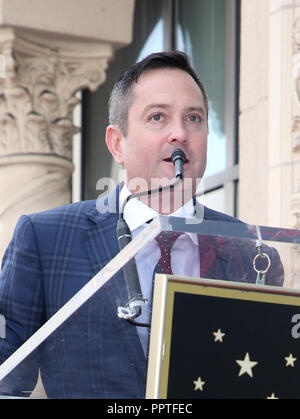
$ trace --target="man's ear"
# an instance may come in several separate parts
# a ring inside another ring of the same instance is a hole
[[[106,144],[115,161],[119,164],[123,164],[123,146],[124,136],[122,132],[118,126],[116,125],[109,125],[106,130],[106,136],[105,138]]]

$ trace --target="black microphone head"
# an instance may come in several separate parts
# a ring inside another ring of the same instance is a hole
[[[175,171],[175,177],[178,178],[182,179],[183,177],[183,166],[186,161],[185,153],[180,149],[175,149],[172,154],[171,157],[171,159],[173,163]]]
[[[186,160],[184,152],[179,148],[176,148],[171,155],[171,159],[174,165],[176,163],[174,162],[178,159],[182,160],[182,161],[184,164]]]
[[[186,160],[185,153],[180,149],[176,149],[172,152],[171,159],[174,165],[176,163],[174,162],[178,159],[182,160],[183,164]]]

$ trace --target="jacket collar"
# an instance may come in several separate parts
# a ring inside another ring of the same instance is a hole
[[[104,221],[109,217],[114,214],[117,216],[119,215],[119,194],[123,183],[117,185],[117,187],[110,192],[104,196],[100,196],[95,200],[91,201],[91,205],[88,209],[86,214],[88,219],[94,223],[98,224]]]

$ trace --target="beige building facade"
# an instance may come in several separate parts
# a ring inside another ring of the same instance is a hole
[[[240,149],[239,170],[239,215],[249,223],[281,227],[299,228],[299,210],[300,206],[299,185],[300,174],[299,157],[299,65],[299,22],[300,10],[298,1],[265,0],[261,1],[242,1],[241,33],[240,120],[239,145]]]

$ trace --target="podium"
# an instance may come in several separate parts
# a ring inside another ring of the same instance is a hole
[[[14,382],[19,384],[29,374],[27,365],[37,367],[42,371],[42,379],[48,390],[58,388],[64,378],[68,376],[68,389],[76,386],[77,377],[88,377],[96,381],[85,383],[84,397],[105,397],[105,393],[99,394],[97,374],[103,364],[112,366],[100,380],[119,385],[118,373],[123,374],[129,388],[127,398],[135,398],[134,389],[143,387],[138,372],[144,369],[147,377],[144,392],[146,398],[190,399],[197,398],[299,398],[298,384],[300,377],[300,352],[298,348],[300,335],[300,265],[298,268],[300,234],[297,230],[273,228],[219,220],[191,219],[157,216],[143,231],[61,306],[38,330],[17,348],[0,366],[0,394],[8,379],[12,388]],[[155,280],[152,311],[149,356],[148,364],[143,365],[137,327],[118,317],[118,306],[126,303],[126,289],[117,285],[123,283],[122,268],[150,244],[161,231],[177,231],[197,237],[199,248],[205,246],[200,252],[200,272],[197,278],[174,275],[157,275]],[[119,352],[121,356],[128,353],[130,360],[128,366],[116,367]],[[64,356],[82,360],[73,365],[65,363]],[[80,358],[80,348],[92,357],[85,363],[85,357]],[[7,335],[0,343],[0,352],[5,351]],[[63,398],[64,394],[54,392],[49,396]],[[112,340],[114,351],[109,351],[108,340]],[[201,277],[201,270],[205,266],[205,276]]]

